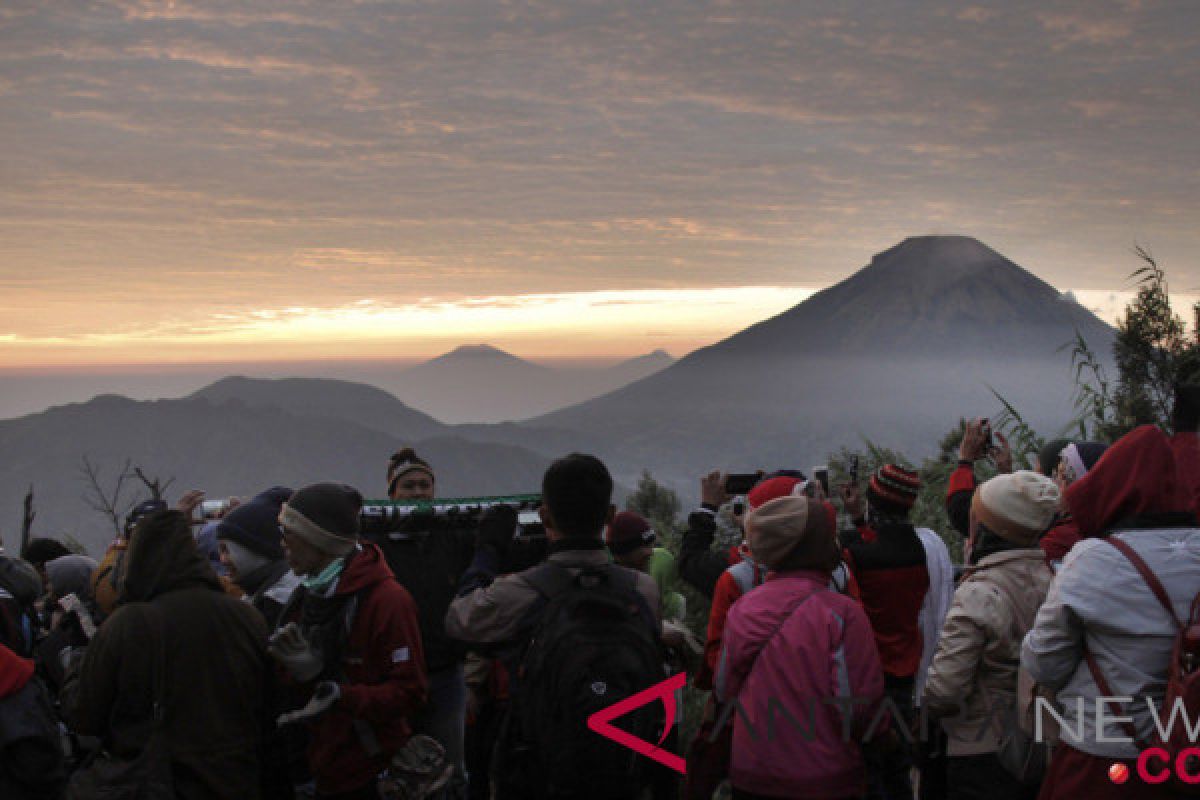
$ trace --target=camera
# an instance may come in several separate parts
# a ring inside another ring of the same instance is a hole
[[[758,482],[762,473],[735,473],[726,475],[724,488],[726,493],[731,496],[746,495]]]
[[[821,487],[825,498],[830,498],[830,493],[829,470],[828,466],[822,465],[812,467],[813,475],[813,480],[817,482]]]
[[[201,522],[208,521],[220,518],[231,509],[231,503],[229,498],[213,500],[205,500],[196,507],[193,513],[196,521]]]

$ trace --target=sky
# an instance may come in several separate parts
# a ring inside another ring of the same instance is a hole
[[[334,358],[427,358],[461,343],[485,341],[533,358],[630,356],[663,346],[677,356],[780,311],[853,272],[908,235],[970,234],[1091,307],[1118,308],[1140,243],[1156,254],[1180,296],[1200,292],[1200,91],[1200,5],[1188,2],[774,2],[509,2],[498,0],[407,2],[6,2],[0,18],[0,369],[77,369],[116,365]]]

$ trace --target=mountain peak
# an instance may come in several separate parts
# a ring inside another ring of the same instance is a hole
[[[1029,273],[977,239],[966,235],[926,235],[907,238],[898,244],[874,256],[867,269],[877,272],[900,272],[920,280],[923,285],[933,281],[941,283],[984,276],[993,281],[997,279],[997,270],[1011,274],[1032,277]]]
[[[518,358],[509,353],[486,343],[471,345],[462,345],[447,353],[439,357],[486,357],[493,358],[497,357]]]

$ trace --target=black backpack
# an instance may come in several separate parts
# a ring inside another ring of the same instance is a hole
[[[59,796],[65,783],[65,758],[62,737],[48,693],[37,678],[33,676],[22,689],[0,700],[0,796],[6,800],[50,800]]]
[[[576,577],[566,568],[548,562],[527,572],[524,577],[541,595],[530,614],[533,634],[512,677],[511,704],[500,734],[493,766],[498,799],[529,798],[564,800],[568,798],[625,799],[637,797],[648,780],[648,761],[629,749],[590,730],[586,722],[591,715],[660,682],[665,678],[663,653],[652,612],[636,588],[637,573],[608,566],[583,569]],[[652,703],[619,719],[620,727],[644,741],[658,742],[664,717],[662,710]]]

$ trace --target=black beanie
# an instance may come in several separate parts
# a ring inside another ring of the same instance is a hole
[[[362,495],[354,488],[343,484],[319,483],[298,489],[283,506],[279,518],[281,523],[318,549],[337,555],[345,555],[352,550],[360,529],[359,515],[363,504]]]
[[[281,541],[281,534],[278,519],[282,506],[293,494],[292,490],[284,487],[274,487],[257,495],[247,502],[232,509],[217,525],[216,538],[237,542],[253,552],[271,560],[278,560],[284,557]]]

